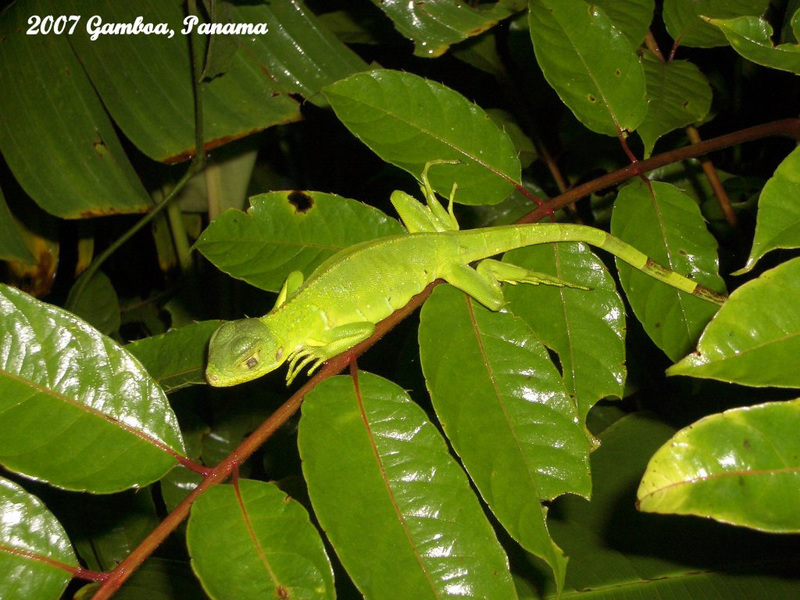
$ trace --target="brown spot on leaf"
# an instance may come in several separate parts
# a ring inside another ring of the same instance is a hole
[[[593,103],[595,103],[598,101],[596,97],[594,95],[590,94],[588,96],[588,100]]]
[[[289,193],[287,198],[290,204],[292,204],[297,212],[304,213],[308,212],[313,206],[314,202],[312,197],[308,193],[301,191],[293,191]]]
[[[96,140],[93,142],[93,146],[96,153],[102,157],[108,154],[108,148],[102,140]]]
[[[290,595],[287,589],[283,586],[280,585],[276,587],[276,596],[282,600],[289,599]]]

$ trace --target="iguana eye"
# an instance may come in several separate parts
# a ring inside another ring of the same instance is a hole
[[[248,368],[252,370],[253,369],[258,365],[258,359],[254,356],[252,356],[246,360],[245,364]]]

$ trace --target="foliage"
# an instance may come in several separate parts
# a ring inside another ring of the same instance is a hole
[[[563,591],[584,597],[793,597],[800,594],[798,541],[800,529],[798,355],[800,335],[800,167],[798,97],[800,2],[702,0],[500,0],[496,2],[311,2],[19,0],[0,13],[0,256],[5,262],[0,302],[0,592],[3,599],[76,597],[345,598],[553,598]],[[440,195],[453,195],[462,226],[488,226],[548,218],[605,227],[661,264],[719,292],[732,291],[722,308],[677,291],[573,242],[510,251],[503,259],[580,285],[575,288],[520,286],[505,290],[508,306],[493,313],[449,286],[435,286],[378,326],[378,333],[350,354],[332,359],[303,387],[286,390],[281,373],[225,390],[210,389],[203,376],[208,339],[221,321],[265,313],[290,271],[310,272],[341,248],[404,230],[386,211],[392,189],[412,190],[431,160],[430,182]],[[206,24],[263,24],[261,32],[182,33],[185,16]],[[174,31],[109,35],[98,24],[133,23],[138,18]]]

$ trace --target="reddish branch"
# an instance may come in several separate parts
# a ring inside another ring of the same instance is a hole
[[[209,488],[224,481],[300,408],[304,396],[323,380],[340,372],[355,358],[372,346],[397,324],[418,308],[430,294],[437,281],[416,296],[405,306],[377,325],[373,336],[345,353],[328,361],[318,373],[280,407],[252,434],[241,443],[239,447],[214,468],[204,479],[151,533],[138,547],[109,573],[94,596],[93,600],[107,600],[150,555],[178,526],[188,515],[194,501]],[[680,161],[701,156],[720,149],[767,137],[777,136],[790,137],[800,141],[800,119],[794,118],[776,121],[742,130],[675,150],[641,161],[572,189],[549,201],[521,219],[520,223],[535,222],[585,196],[646,172]]]
[[[603,189],[610,187],[635,176],[681,161],[699,157],[718,150],[767,137],[789,137],[800,141],[800,118],[789,118],[752,127],[697,143],[689,146],[667,152],[633,164],[571,189],[548,202],[520,219],[519,223],[536,222],[547,216],[550,210],[558,210],[577,200]]]

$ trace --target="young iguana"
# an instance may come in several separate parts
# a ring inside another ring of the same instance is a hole
[[[575,224],[532,224],[503,226],[460,231],[452,211],[452,193],[448,211],[438,202],[428,181],[426,167],[421,188],[427,200],[427,207],[401,191],[394,192],[391,200],[409,233],[376,239],[343,249],[320,265],[304,283],[301,272],[290,273],[274,307],[266,316],[235,321],[221,325],[210,340],[207,379],[212,386],[231,386],[263,376],[288,361],[287,385],[310,363],[309,375],[327,360],[355,346],[373,333],[376,324],[407,303],[433,281],[440,278],[466,293],[491,310],[498,310],[505,304],[500,282],[580,287],[549,276],[488,258],[516,248],[552,242],[584,242],[603,249],[658,280],[713,303],[723,304],[725,297],[659,265],[631,246],[599,229]],[[475,261],[481,261],[475,269],[469,265]]]

